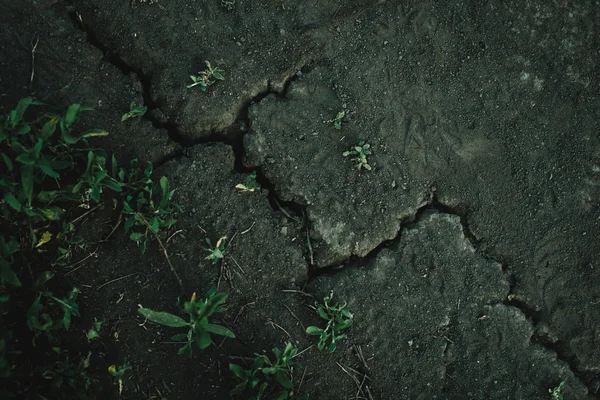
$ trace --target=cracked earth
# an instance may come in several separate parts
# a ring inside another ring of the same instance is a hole
[[[155,162],[157,175],[166,175],[184,209],[168,247],[173,264],[183,278],[185,296],[217,287],[231,293],[224,321],[238,336],[189,360],[176,355],[170,331],[157,326],[140,327],[137,305],[174,312],[181,293],[157,247],[142,256],[123,234],[116,236],[67,279],[82,288],[82,328],[95,318],[107,320],[107,354],[95,356],[98,365],[109,365],[125,357],[131,362],[138,391],[125,393],[125,398],[146,399],[161,393],[167,399],[227,399],[233,377],[226,367],[233,355],[263,353],[290,341],[304,351],[293,379],[314,399],[378,398],[389,399],[549,399],[548,390],[565,381],[564,399],[598,399],[600,387],[600,244],[600,192],[599,5],[595,1],[414,2],[349,0],[339,1],[238,0],[234,12],[226,12],[217,1],[161,0],[159,6],[119,0],[0,1],[3,36],[0,59],[3,113],[26,95],[61,104],[81,103],[97,108],[84,122],[112,133],[95,144],[116,153],[121,161],[136,158]],[[304,328],[319,321],[306,305],[332,292],[354,312],[356,322],[334,354],[319,352]],[[225,70],[225,78],[206,92],[186,88],[190,75],[204,69],[207,60]],[[203,239],[228,236],[230,257],[221,268],[204,259]],[[372,146],[371,171],[357,171],[342,153],[363,139]],[[119,121],[131,101],[150,107],[145,117],[124,124]],[[100,214],[86,222],[91,237],[99,240],[110,227]],[[255,170],[261,191],[240,194],[233,188]],[[328,122],[342,109],[346,116],[339,131]],[[31,44],[39,40],[34,66],[31,61]],[[108,388],[104,398],[117,398]]]

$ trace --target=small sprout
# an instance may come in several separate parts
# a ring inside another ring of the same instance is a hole
[[[257,188],[258,190],[259,186],[256,182],[256,171],[254,171],[248,176],[247,183],[246,185],[240,183],[235,186],[240,192],[254,192]]]
[[[235,0],[221,0],[221,6],[229,11],[230,11],[234,10],[235,6]]]
[[[49,231],[45,231],[42,235],[38,242],[35,246],[37,248],[42,246],[50,241],[51,241],[53,235]]]
[[[86,335],[88,342],[94,339],[96,339],[100,337],[100,336],[99,332],[101,328],[103,323],[102,321],[97,321],[96,318],[94,323],[93,323],[91,328],[87,331]]]
[[[205,91],[218,80],[223,80],[225,79],[222,74],[224,70],[217,68],[212,68],[210,62],[206,61],[207,68],[203,71],[199,71],[199,75],[190,75],[190,77],[194,83],[186,86],[188,89],[193,87],[197,85],[201,86],[202,91]]]
[[[322,350],[325,346],[328,340],[332,339],[329,348],[329,352],[334,352],[336,349],[336,341],[341,339],[346,338],[346,334],[339,334],[339,332],[351,326],[353,322],[353,315],[346,307],[346,301],[343,304],[337,303],[333,306],[329,304],[333,297],[333,290],[328,297],[323,298],[324,304],[317,304],[316,311],[321,318],[327,321],[326,327],[324,329],[314,326],[309,326],[305,331],[310,335],[314,335],[319,336],[318,345],[319,350]]]
[[[127,120],[128,119],[142,116],[146,113],[147,109],[147,106],[137,107],[136,106],[135,102],[131,102],[130,105],[130,111],[124,114],[123,115],[121,120],[122,122]]]
[[[355,167],[359,170],[363,168],[368,169],[366,170],[371,170],[372,168],[368,163],[367,156],[371,154],[370,149],[369,151],[370,146],[369,144],[364,142],[365,141],[360,141],[357,146],[352,147],[349,151],[345,151],[343,154],[344,158],[350,155],[356,156],[351,159],[355,162]]]
[[[118,384],[119,390],[119,395],[121,395],[123,391],[124,384],[129,386],[129,379],[124,375],[133,368],[130,366],[125,358],[122,365],[118,366],[114,365],[114,364],[108,367],[108,371],[115,379],[115,383]]]
[[[551,400],[563,400],[562,390],[563,390],[565,383],[566,382],[562,381],[554,388],[548,390],[551,395]]]
[[[293,396],[293,385],[291,379],[291,368],[296,364],[293,360],[297,355],[297,350],[291,343],[287,343],[283,352],[277,348],[272,349],[275,356],[275,362],[265,355],[257,354],[252,363],[249,369],[233,363],[229,364],[229,368],[241,382],[231,391],[231,395],[242,395],[249,388],[259,394],[258,398],[264,398],[263,395],[272,393],[272,397],[267,398],[280,399],[286,399]],[[273,393],[276,385],[284,389]]]
[[[217,264],[219,260],[223,259],[226,251],[225,246],[224,240],[226,239],[226,236],[222,236],[217,242],[215,247],[212,246],[210,239],[206,238],[206,241],[209,247],[204,247],[205,250],[211,253],[211,254],[204,258],[208,260],[213,260],[213,264]]]
[[[188,332],[175,335],[172,340],[178,342],[186,343],[183,347],[179,349],[178,354],[182,354],[187,353],[191,359],[192,355],[192,345],[195,344],[201,351],[212,344],[211,334],[219,335],[231,338],[235,338],[235,334],[228,329],[218,324],[209,323],[209,318],[214,313],[225,311],[223,305],[228,297],[227,293],[217,293],[215,289],[211,289],[204,300],[198,301],[195,292],[192,296],[190,301],[185,303],[183,308],[188,317],[187,321],[175,315],[165,312],[159,312],[141,307],[137,311],[150,321],[169,327],[176,328],[187,328]]]
[[[343,119],[345,115],[345,111],[341,111],[337,113],[336,117],[332,120],[326,121],[334,124],[335,129],[340,130],[342,126],[342,119]]]

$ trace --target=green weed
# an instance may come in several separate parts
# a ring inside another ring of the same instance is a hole
[[[238,184],[234,187],[236,188],[241,192],[253,192],[260,187],[257,183],[256,180],[256,175],[257,177],[256,171],[254,171],[248,176],[247,183],[245,184]]]
[[[336,349],[336,341],[346,338],[346,334],[338,333],[346,329],[352,325],[353,321],[353,315],[346,307],[346,301],[342,304],[338,303],[334,305],[329,305],[333,297],[333,291],[323,299],[324,304],[317,304],[316,311],[321,318],[328,321],[324,329],[314,326],[308,326],[305,332],[311,335],[319,336],[318,345],[319,350],[323,349],[329,340],[331,341],[329,348],[329,352],[334,352]]]
[[[252,363],[249,369],[233,363],[229,364],[229,368],[241,382],[231,391],[231,395],[243,395],[248,388],[257,395],[249,398],[258,400],[265,399],[287,399],[294,396],[293,389],[293,384],[291,380],[291,368],[296,364],[293,360],[297,354],[297,350],[291,343],[287,343],[283,352],[277,348],[271,349],[275,355],[275,362],[265,355],[257,354]],[[277,386],[284,388],[274,393],[272,392]],[[307,399],[308,395],[301,398]]]
[[[186,343],[183,347],[179,349],[178,354],[182,354],[187,353],[191,359],[194,343],[201,351],[212,344],[211,334],[219,335],[231,338],[235,338],[235,334],[228,329],[220,325],[209,323],[209,318],[215,313],[224,311],[223,305],[227,298],[227,293],[218,293],[213,289],[208,292],[206,298],[202,301],[198,301],[196,297],[196,293],[193,294],[190,301],[184,304],[183,310],[188,316],[188,321],[167,312],[158,312],[141,307],[137,311],[143,315],[146,319],[165,326],[177,328],[187,328],[188,332],[184,334],[178,334],[172,337],[172,340]]]
[[[346,157],[351,155],[356,156],[351,159],[355,163],[355,167],[359,170],[363,168],[368,169],[366,170],[371,170],[372,168],[368,163],[367,156],[371,154],[371,151],[369,150],[370,146],[369,144],[363,141],[359,141],[358,145],[352,147],[349,151],[345,151],[342,156]]]
[[[123,115],[121,120],[122,122],[127,120],[128,119],[143,116],[146,112],[148,108],[147,106],[136,107],[136,106],[135,102],[131,102],[130,105],[130,111],[124,114]]]
[[[235,0],[221,0],[221,6],[229,11],[231,11],[235,9]]]
[[[213,264],[217,264],[221,260],[224,258],[226,251],[225,246],[225,242],[226,236],[223,236],[217,241],[216,246],[213,247],[211,241],[207,238],[205,239],[209,247],[203,248],[210,253],[205,259],[213,261]]]
[[[337,113],[335,118],[332,120],[326,122],[334,123],[333,124],[335,128],[335,129],[340,130],[342,126],[342,121],[345,115],[345,111],[341,111]]]
[[[211,62],[206,61],[207,68],[203,71],[199,71],[199,75],[189,75],[193,82],[193,84],[187,85],[188,89],[193,87],[197,85],[201,86],[202,91],[205,91],[211,86],[219,80],[225,80],[224,76],[222,75],[225,71],[217,67],[213,68],[210,63]]]
[[[119,395],[121,395],[125,386],[131,386],[130,378],[125,375],[129,375],[132,368],[125,358],[123,364],[118,366],[114,364],[108,367],[108,371],[115,379],[115,384],[118,385],[119,391]]]
[[[562,381],[557,386],[552,389],[548,390],[551,396],[551,400],[563,400],[562,390],[563,390],[565,383],[566,382]]]

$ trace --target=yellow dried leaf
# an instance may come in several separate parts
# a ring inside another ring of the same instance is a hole
[[[50,241],[52,238],[52,233],[49,232],[49,231],[45,231],[42,236],[38,242],[35,247],[39,247]]]

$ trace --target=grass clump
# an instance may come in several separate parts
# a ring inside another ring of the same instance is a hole
[[[228,329],[220,325],[210,323],[209,318],[215,313],[224,311],[223,305],[227,298],[227,293],[218,293],[213,289],[208,292],[205,299],[201,301],[197,300],[196,293],[193,294],[190,301],[185,303],[183,309],[188,316],[187,321],[175,315],[165,312],[159,312],[139,306],[138,312],[151,321],[168,327],[179,328],[187,328],[188,332],[173,336],[172,340],[186,343],[183,347],[179,349],[178,354],[188,354],[191,359],[194,343],[201,351],[212,344],[211,334],[219,335],[231,338],[235,338],[235,334]]]
[[[277,348],[272,349],[276,359],[273,361],[265,355],[257,354],[249,368],[247,369],[237,364],[229,363],[229,368],[241,382],[231,391],[232,395],[237,396],[242,395],[249,390],[253,392],[253,396],[247,398],[259,400],[264,399],[274,399],[281,400],[294,397],[293,386],[291,378],[291,370],[296,364],[293,360],[297,355],[297,350],[291,343],[287,343],[283,351]],[[308,396],[296,397],[299,399],[308,399]]]
[[[204,70],[199,72],[199,75],[190,75],[191,80],[192,78],[193,83],[187,86],[188,89],[198,85],[200,85],[202,91],[207,91],[210,86],[211,86],[219,80],[225,80],[224,76],[222,75],[225,71],[217,67],[213,68],[210,63],[211,62],[205,61],[207,68]]]
[[[361,140],[357,145],[352,147],[349,151],[345,151],[343,154],[344,157],[351,156],[355,156],[351,159],[354,163],[354,167],[359,170],[363,168],[370,170],[373,168],[368,164],[367,156],[371,154],[370,145]]]
[[[351,326],[353,322],[353,315],[346,307],[346,302],[342,303],[335,303],[335,306],[330,304],[333,298],[333,291],[323,299],[324,304],[317,304],[316,311],[319,316],[327,322],[325,328],[321,328],[314,326],[308,326],[305,332],[311,335],[319,336],[318,345],[319,351],[324,348],[328,341],[330,341],[329,352],[334,352],[337,346],[336,341],[347,337],[346,333],[339,333]]]

